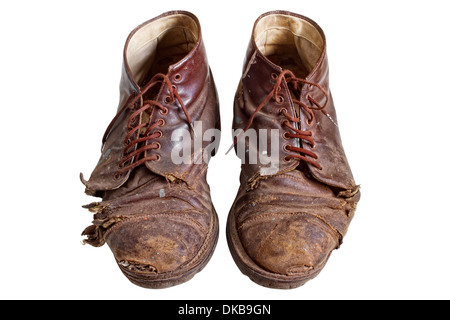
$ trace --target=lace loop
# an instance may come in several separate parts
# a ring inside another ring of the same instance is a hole
[[[278,104],[283,104],[285,98],[280,94],[282,81],[284,80],[292,91],[297,92],[300,90],[300,84],[318,88],[324,95],[326,99],[324,104],[322,105],[315,99],[308,94],[306,98],[312,106],[311,107],[297,99],[292,98],[293,103],[297,104],[308,116],[307,123],[310,126],[315,117],[313,110],[320,111],[329,117],[324,110],[329,102],[329,94],[322,86],[317,83],[306,80],[307,79],[297,78],[293,72],[289,70],[284,70],[277,76],[274,72],[271,76],[275,82],[272,90],[255,110],[251,116],[242,133],[236,137],[233,144],[227,152],[228,153],[233,147],[239,139],[251,126],[256,116],[262,108],[268,104],[272,99]],[[291,122],[300,123],[300,116],[294,117],[289,115],[286,108],[282,108],[278,111],[286,118],[281,124],[295,133],[286,132],[284,135],[285,138],[297,138],[308,143],[313,149],[315,146],[311,131],[303,131],[296,128],[289,123]],[[286,145],[285,150],[295,152],[298,154],[292,154],[285,157],[286,161],[296,158],[307,162],[321,170],[322,168],[317,161],[318,157],[315,153],[307,149]]]
[[[154,131],[157,127],[161,127],[165,125],[165,121],[161,118],[150,124],[149,122],[136,125],[134,124],[144,112],[152,113],[154,108],[159,109],[159,113],[164,116],[168,114],[169,109],[157,101],[151,100],[144,100],[143,106],[133,112],[129,117],[127,123],[128,132],[124,139],[125,147],[123,151],[123,157],[119,165],[119,169],[116,173],[115,177],[120,177],[122,174],[139,166],[147,161],[159,161],[161,156],[157,154],[150,156],[142,156],[147,150],[156,150],[161,148],[161,144],[156,142],[151,144],[145,144],[146,141],[161,137],[163,133],[159,130]],[[130,95],[127,101],[118,113],[119,114],[127,108],[134,109],[137,101],[152,88],[157,85],[166,83],[170,95],[165,98],[165,103],[173,103],[178,102],[191,128],[193,129],[192,121],[186,107],[177,91],[177,89],[166,75],[158,73],[141,89],[139,94]],[[137,138],[132,141],[132,137],[137,133]],[[136,147],[136,150],[129,152],[132,147]],[[132,164],[131,160],[136,157],[136,160]]]

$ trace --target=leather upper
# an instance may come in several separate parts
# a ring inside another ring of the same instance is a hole
[[[141,285],[146,286],[145,282],[151,281],[150,275],[162,275],[190,270],[205,260],[205,256],[213,249],[218,226],[206,176],[208,161],[195,161],[212,141],[203,141],[204,133],[209,129],[221,128],[217,93],[208,62],[198,20],[194,15],[183,11],[176,11],[163,14],[138,26],[128,37],[124,49],[124,60],[120,85],[120,100],[117,113],[105,133],[100,158],[88,181],[82,179],[88,194],[102,197],[102,201],[84,206],[94,213],[94,223],[85,229],[86,243],[97,246],[107,243],[124,273],[135,272],[147,274]],[[189,155],[192,162],[176,164],[172,161],[172,150],[183,142],[176,134],[183,131],[189,133],[183,136],[192,147]],[[194,134],[191,130],[181,103],[193,122],[198,121],[203,125]],[[154,74],[164,72],[155,82],[154,91],[149,90]],[[174,61],[162,72],[160,61]],[[194,148],[196,136],[200,138],[200,148]],[[181,43],[172,43],[179,32]],[[159,38],[146,39],[153,32]],[[186,46],[190,51],[179,58]],[[177,92],[177,99],[170,99],[173,92]],[[186,44],[181,41],[189,38],[191,42]],[[126,155],[132,156],[123,164]],[[154,40],[155,47],[147,45]],[[191,31],[190,38],[184,35]],[[145,159],[140,165],[133,165]]]
[[[316,274],[324,265],[332,250],[339,247],[351,221],[360,197],[359,188],[355,183],[341,141],[335,109],[329,86],[329,74],[325,36],[319,26],[308,18],[287,11],[273,11],[263,15],[256,21],[246,55],[242,76],[235,96],[233,129],[254,129],[258,136],[275,128],[280,133],[274,137],[268,137],[268,151],[275,140],[279,147],[279,156],[270,163],[263,162],[260,158],[254,163],[250,163],[247,155],[255,150],[260,153],[260,145],[249,140],[241,141],[245,146],[245,153],[237,153],[245,161],[241,167],[241,186],[230,212],[241,243],[247,254],[261,268],[279,275],[305,277],[309,274]],[[288,64],[299,60],[291,53],[296,50],[302,55],[304,65],[310,68],[303,79],[297,80],[302,84],[296,97],[285,77],[279,79],[285,70],[277,61]],[[306,112],[306,108],[313,113],[313,118]],[[294,50],[286,49],[289,42]],[[310,39],[308,44],[303,43],[304,39]],[[235,147],[238,152],[238,143]]]
[[[334,104],[330,93],[329,103],[325,109],[329,117],[318,111],[314,111],[315,120],[309,125],[304,114],[300,114],[301,123],[291,122],[292,126],[301,130],[310,130],[316,142],[314,150],[307,143],[301,146],[317,154],[322,170],[308,164],[311,173],[319,180],[329,185],[345,189],[354,189],[356,185],[343,148],[340,136]],[[275,83],[272,75],[279,75],[283,69],[266,58],[257,47],[253,36],[249,45],[244,65],[244,70],[235,100],[233,129],[243,129],[251,115],[257,107],[271,91]],[[280,93],[286,99],[281,103],[271,100],[257,115],[251,127],[257,131],[261,129],[278,129],[281,133],[279,137],[279,146],[283,146],[287,143],[283,135],[286,130],[281,123],[287,119],[279,111],[284,107],[292,117],[297,117],[287,84],[283,80]],[[242,169],[245,176],[250,183],[255,177],[270,175],[273,171],[269,167],[278,167],[277,175],[295,169],[300,163],[295,158],[288,161],[283,160],[292,152],[280,148],[279,164],[264,164],[259,161],[253,165],[247,163]],[[305,80],[319,84],[329,93],[329,72],[325,41],[325,37],[320,27],[306,17],[302,17],[315,26],[323,38],[324,47],[316,64]],[[306,104],[310,104],[307,98],[308,94],[321,103],[325,103],[325,96],[317,87],[305,85],[302,89],[300,101]],[[301,142],[297,139],[288,142],[298,147]],[[262,15],[255,23],[255,27],[262,18],[267,15]],[[282,12],[297,17],[301,16],[290,13]],[[271,145],[269,140],[268,145],[269,150]],[[272,14],[282,13],[278,11]],[[247,144],[247,148],[252,147]]]
[[[88,193],[94,194],[98,191],[114,190],[123,185],[129,177],[130,172],[117,176],[116,174],[120,166],[125,146],[124,140],[128,132],[127,121],[133,112],[143,106],[143,99],[139,99],[133,108],[126,108],[123,112],[119,112],[130,101],[130,97],[139,93],[140,89],[133,76],[129,66],[127,54],[130,41],[138,30],[159,19],[178,12],[164,14],[138,26],[128,37],[124,49],[124,61],[120,86],[120,98],[118,113],[105,133],[100,158],[88,181],[84,181]],[[193,121],[202,121],[202,131],[195,133],[202,138],[205,131],[212,128],[220,129],[220,119],[216,89],[209,66],[198,20],[193,16],[198,26],[198,39],[194,47],[183,59],[169,66],[167,77],[172,80]],[[147,161],[145,165],[154,173],[167,178],[175,177],[184,181],[191,185],[195,183],[195,178],[200,171],[204,170],[197,159],[202,156],[203,149],[209,145],[212,141],[203,141],[203,148],[192,149],[192,163],[175,165],[170,161],[172,150],[177,147],[177,138],[172,136],[175,130],[179,132],[190,132],[189,125],[180,110],[179,103],[174,103],[166,99],[169,95],[168,83],[163,83],[155,99],[153,99],[168,109],[168,114],[164,115],[160,112],[152,112],[149,122],[154,123],[161,119],[165,122],[159,129],[163,135],[156,139],[162,148],[155,150],[147,150],[145,156],[158,154],[162,161]],[[133,125],[143,122],[142,116]],[[137,138],[137,132],[131,138]],[[147,145],[155,141],[146,141]],[[137,149],[136,145],[129,152]],[[129,164],[135,162],[134,157]]]

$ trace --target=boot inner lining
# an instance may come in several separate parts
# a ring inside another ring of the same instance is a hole
[[[177,63],[193,49],[199,37],[199,30],[195,21],[189,16],[182,14],[177,14],[158,19],[143,26],[134,33],[128,43],[126,51],[127,61],[134,79],[138,85],[143,86],[154,74],[159,73],[166,74],[170,65]]]
[[[270,60],[284,69],[288,69],[295,73],[297,77],[305,78],[312,70],[320,57],[324,47],[324,41],[319,31],[309,22],[298,17],[280,14],[274,14],[262,18],[255,27],[254,32],[255,43],[262,54]]]

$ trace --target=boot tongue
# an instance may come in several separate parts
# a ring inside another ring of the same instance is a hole
[[[298,91],[290,90],[289,91],[290,94],[293,102],[293,105],[295,113],[295,117],[298,118],[302,117],[302,115],[300,109],[300,105],[295,103],[294,100],[300,100],[300,94],[302,86],[299,83],[299,86]],[[308,168],[303,161],[300,161],[298,165],[295,169],[303,172],[304,173],[308,172]],[[299,147],[302,147],[303,143],[303,141],[302,140],[297,138]],[[300,124],[297,125],[300,127]]]
[[[299,92],[295,92],[295,91],[290,89],[289,91],[290,97],[291,95],[292,100],[300,100],[300,94],[301,86],[299,89]],[[293,101],[293,105],[295,112],[295,116],[296,118],[300,118],[301,114],[300,113],[300,106],[294,102]]]
[[[158,96],[162,86],[162,84],[157,84],[145,93],[142,98],[144,103],[149,100],[156,100]],[[151,106],[141,114],[140,124],[149,124],[150,119],[153,111],[153,106]],[[141,88],[148,84],[151,79],[153,76],[153,74],[149,72],[143,80],[141,84],[140,85]],[[147,125],[146,127],[141,128],[139,132],[140,132],[140,135],[143,135],[147,129]]]
[[[174,58],[170,57],[161,59],[154,63],[139,83],[140,89],[146,86],[156,74],[168,74],[168,67]],[[164,84],[160,83],[161,84],[157,84],[149,90],[143,95],[143,101],[151,100],[156,101]],[[153,106],[143,112],[141,116],[141,124],[148,124],[150,120],[153,110]],[[145,133],[147,127],[144,127],[139,130],[141,135]]]

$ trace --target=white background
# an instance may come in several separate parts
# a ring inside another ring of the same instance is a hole
[[[0,267],[0,299],[450,299],[450,275],[449,143],[450,113],[449,92],[450,54],[449,39],[450,21],[445,1],[272,1],[177,1],[2,1],[0,5],[1,174]],[[169,289],[155,290],[144,289],[131,284],[120,272],[108,247],[95,248],[81,245],[81,232],[92,221],[92,215],[81,206],[97,199],[86,196],[78,177],[80,170],[88,177],[99,157],[102,135],[116,111],[124,42],[129,32],[139,24],[164,12],[176,9],[190,11],[197,15],[201,23],[209,61],[215,77],[220,97],[223,134],[220,152],[211,162],[208,178],[212,191],[212,198],[220,219],[220,237],[215,253],[206,268],[189,282]],[[288,10],[308,16],[322,27],[327,37],[331,88],[337,111],[344,146],[356,180],[362,187],[362,197],[356,214],[341,248],[333,253],[327,265],[318,277],[298,289],[286,290],[269,289],[256,285],[239,271],[230,255],[225,238],[225,222],[238,188],[239,162],[234,154],[224,155],[231,142],[232,103],[254,21],[261,13],[276,9]]]

